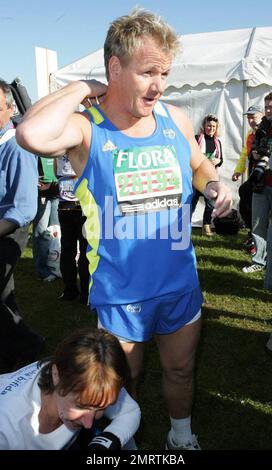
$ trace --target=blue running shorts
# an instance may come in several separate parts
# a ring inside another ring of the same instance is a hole
[[[191,321],[197,315],[201,308],[203,301],[203,296],[199,286],[190,292],[182,295],[175,293],[169,294],[144,301],[125,305],[100,305],[95,307],[97,312],[100,325],[105,329],[121,339],[136,342],[141,342],[149,340],[154,334],[169,334],[174,332]]]

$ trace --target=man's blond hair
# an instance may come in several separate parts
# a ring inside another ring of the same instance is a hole
[[[108,65],[111,57],[114,56],[118,57],[122,64],[126,63],[130,59],[137,48],[144,44],[146,37],[152,37],[158,42],[164,52],[172,54],[174,56],[177,52],[179,48],[179,40],[177,35],[171,27],[160,16],[145,10],[137,8],[129,15],[120,17],[111,23],[104,45],[104,57],[107,79],[109,79]]]

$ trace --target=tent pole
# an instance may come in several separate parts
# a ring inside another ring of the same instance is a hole
[[[52,91],[51,87],[50,78],[50,74],[58,69],[57,56],[57,52],[45,48],[35,47],[36,65],[36,71],[38,94],[38,99],[39,99],[48,94]]]
[[[243,83],[243,112],[244,114],[247,110],[249,106],[248,85],[248,80],[244,80]],[[251,50],[254,38],[256,31],[256,27],[252,28],[252,29],[248,43],[245,54],[244,59],[247,59],[250,55]],[[247,126],[247,120],[246,115],[243,114],[242,138],[242,144],[244,148],[244,146],[246,142]],[[244,173],[242,176],[242,184],[244,181]]]

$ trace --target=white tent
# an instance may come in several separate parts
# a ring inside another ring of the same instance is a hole
[[[220,170],[221,178],[231,186],[233,190],[234,198],[237,199],[237,183],[231,183],[231,176],[240,153],[247,128],[247,123],[243,114],[251,103],[263,105],[263,98],[272,88],[272,27],[261,27],[263,28],[244,29],[185,35],[181,37],[182,52],[175,59],[164,95],[164,100],[181,107],[185,110],[192,121],[197,133],[202,119],[209,112],[215,113],[218,117],[221,124],[221,138],[223,149],[224,163]],[[50,87],[52,91],[74,80],[95,78],[106,82],[102,48],[101,49],[58,70],[50,75]],[[200,208],[195,216],[195,223],[200,217]]]

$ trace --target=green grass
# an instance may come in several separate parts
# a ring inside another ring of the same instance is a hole
[[[272,315],[272,294],[263,290],[263,273],[243,274],[241,268],[250,261],[250,256],[241,250],[241,243],[246,234],[243,230],[238,236],[217,236],[211,239],[201,236],[199,229],[194,229],[193,237],[197,255],[199,274],[204,294],[203,325],[197,360],[195,401],[193,413],[193,429],[198,435],[202,449],[270,449],[272,430],[272,394],[271,389],[272,359],[265,351],[264,346],[272,329],[271,323]],[[62,337],[78,327],[89,325],[96,326],[96,316],[87,308],[75,302],[62,303],[56,299],[62,290],[62,280],[49,284],[38,280],[34,271],[31,249],[27,247],[16,271],[16,288],[18,301],[23,315],[29,325],[47,338],[47,349],[45,354],[50,354]],[[143,373],[141,381],[139,399],[142,411],[142,423],[137,436],[137,443],[141,449],[162,449],[170,425],[161,390],[161,371],[155,343],[151,341],[147,346]]]

